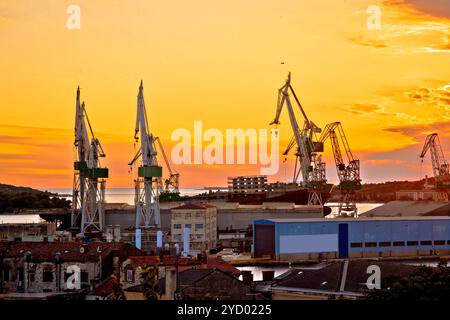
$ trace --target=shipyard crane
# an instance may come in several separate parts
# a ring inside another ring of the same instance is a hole
[[[321,129],[316,126],[307,116],[294,90],[291,85],[291,75],[289,72],[285,85],[278,90],[278,97],[276,114],[274,119],[269,125],[280,124],[279,118],[284,105],[286,104],[289,116],[291,127],[293,131],[293,137],[290,141],[284,155],[288,153],[292,147],[296,146],[296,158],[293,179],[293,183],[298,183],[299,176],[302,175],[302,185],[309,190],[308,205],[322,205],[322,201],[321,192],[326,182],[325,173],[325,164],[322,160],[320,148],[314,140],[316,134],[321,132]],[[295,115],[290,96],[291,92],[303,116],[304,124],[301,129]]]
[[[327,124],[320,137],[319,140],[323,145],[327,139],[330,139],[338,177],[339,179],[339,194],[340,192],[338,211],[338,216],[345,216],[349,215],[355,217],[357,216],[357,208],[355,198],[355,191],[361,189],[360,168],[360,161],[354,157],[345,134],[342,126],[340,122],[335,122],[333,123]],[[344,160],[343,153],[341,149],[342,144],[346,158],[346,163]]]
[[[447,193],[450,188],[450,175],[449,164],[446,162],[441,144],[437,133],[434,133],[427,136],[423,149],[420,155],[422,163],[425,156],[428,152],[430,152],[433,171],[435,182],[435,187],[438,189],[447,189]]]
[[[159,149],[162,155],[166,165],[169,175],[170,176],[163,181],[161,178],[160,187],[160,188],[164,188],[164,192],[169,193],[179,193],[179,176],[180,176],[178,172],[174,172],[171,167],[167,156],[165,152],[160,138],[158,137],[157,137],[153,140],[158,143]],[[164,185],[162,185],[162,182],[164,182]]]
[[[72,207],[71,222],[71,227],[76,229],[80,228],[81,234],[100,232],[104,230],[105,221],[104,208],[105,188],[106,178],[108,178],[108,169],[100,166],[99,158],[106,157],[100,142],[95,136],[86,111],[85,102],[80,103],[80,89],[78,86],[76,101],[75,126],[75,138],[74,145],[76,149],[76,158],[74,164],[74,177]]]
[[[143,82],[141,81],[137,98],[137,109],[136,124],[134,138],[136,142],[140,142],[140,146],[136,154],[129,164],[131,167],[140,159],[136,180],[135,178],[135,197],[136,217],[135,224],[137,230],[142,227],[146,228],[153,226],[160,227],[159,191],[159,182],[162,176],[162,167],[158,165],[157,158],[157,151],[155,147],[155,137],[151,134],[147,116],[143,92]]]

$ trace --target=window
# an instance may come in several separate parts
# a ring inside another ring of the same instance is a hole
[[[405,246],[405,242],[403,241],[395,241],[394,243],[393,241],[393,246]]]
[[[427,246],[432,245],[432,241],[428,240],[426,241],[422,241],[421,240],[420,245],[425,246]]]
[[[365,247],[376,247],[377,245],[377,243],[375,242],[367,242],[366,244],[365,242]]]
[[[196,230],[202,230],[203,228],[203,224],[196,224],[195,226]]]
[[[126,281],[129,282],[133,282],[134,278],[133,275],[133,271],[132,269],[128,269],[126,273]]]
[[[81,271],[81,282],[84,283],[88,283],[89,281],[89,273],[86,271]]]
[[[43,270],[43,282],[53,282],[53,270],[49,268],[47,268]]]
[[[187,228],[191,229],[191,224],[185,224],[185,228]]]
[[[351,243],[350,247],[353,248],[359,248],[363,247],[363,244],[361,243]]]
[[[390,247],[391,246],[391,242],[379,242],[379,246],[382,247]]]
[[[417,241],[407,241],[407,246],[418,246],[419,244],[419,242]]]
[[[3,271],[3,280],[6,282],[10,281],[10,272],[11,274],[10,270],[11,271],[9,268],[5,268]]]
[[[21,283],[23,281],[24,271],[24,269],[22,268],[18,268],[18,279]]]
[[[174,224],[174,229],[181,229],[181,224]]]
[[[28,276],[29,274],[29,282],[35,282],[35,271],[29,271]]]
[[[434,245],[445,245],[445,240],[435,240],[434,243]]]

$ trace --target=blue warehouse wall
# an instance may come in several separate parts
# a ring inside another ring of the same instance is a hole
[[[364,220],[338,219],[340,220],[325,219],[319,222],[297,221],[282,221],[282,219],[255,221],[255,224],[274,224],[275,228],[275,255],[296,253],[329,252],[339,252],[340,257],[345,257],[348,252],[372,252],[426,250],[443,249],[450,249],[450,218],[440,219],[420,219],[414,220],[410,219]],[[343,236],[342,232],[347,232],[346,227],[339,229],[339,224],[348,225],[348,243],[347,234]],[[342,247],[347,245],[347,250]]]

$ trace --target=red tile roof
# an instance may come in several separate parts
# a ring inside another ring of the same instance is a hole
[[[172,208],[172,210],[203,210],[209,208],[216,208],[215,206],[207,204],[199,203],[187,203],[189,204],[185,204],[178,207]]]
[[[12,257],[22,257],[26,252],[30,251],[32,261],[55,261],[55,256],[59,251],[62,261],[80,262],[87,261],[97,261],[100,256],[103,257],[109,256],[115,250],[119,257],[122,261],[131,255],[135,256],[142,254],[141,251],[129,244],[123,243],[92,242],[88,243],[70,242],[20,242],[16,243],[12,243],[9,248],[4,253],[5,258]]]
[[[102,282],[96,287],[92,290],[91,294],[93,295],[106,297],[112,294],[113,292],[115,283],[117,283],[117,278],[110,276]]]
[[[240,270],[223,260],[219,257],[215,257],[209,256],[206,264],[201,262],[194,258],[188,258],[182,257],[178,258],[178,271],[180,272],[185,270],[196,269],[218,269],[226,273],[238,276],[241,274]],[[176,266],[176,256],[163,256],[161,261],[158,256],[130,256],[129,259],[133,260],[136,264],[140,266],[145,264],[148,265],[155,265],[158,261],[161,266]]]

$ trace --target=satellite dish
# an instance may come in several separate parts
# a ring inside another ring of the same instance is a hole
[[[80,247],[80,252],[82,255],[85,251],[85,248],[84,247]]]

